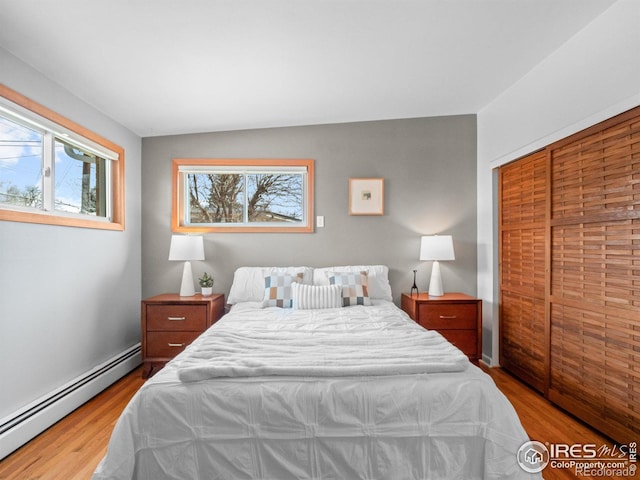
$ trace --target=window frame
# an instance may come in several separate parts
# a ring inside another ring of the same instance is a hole
[[[109,230],[124,231],[125,227],[124,177],[125,167],[124,149],[118,145],[97,134],[0,83],[0,96],[44,120],[87,140],[112,152],[117,156],[117,160],[112,160],[111,172],[108,178],[110,185],[110,197],[107,201],[111,203],[111,218],[96,217],[88,215],[67,213],[62,211],[15,208],[0,204],[0,221],[7,221]]]
[[[173,232],[188,233],[258,233],[314,233],[314,159],[262,159],[240,158],[195,158],[191,159],[174,158],[172,168],[172,215],[171,226]],[[185,224],[185,191],[184,172],[181,168],[187,168],[210,167],[226,167],[239,170],[255,167],[280,168],[292,167],[292,173],[299,173],[299,167],[304,167],[306,171],[306,183],[303,187],[304,203],[304,217],[307,221],[301,226],[287,226],[280,223],[272,225],[261,223],[260,225],[242,224],[226,224],[222,226]]]

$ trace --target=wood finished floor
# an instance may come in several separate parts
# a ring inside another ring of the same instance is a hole
[[[88,480],[99,462],[106,452],[109,437],[118,417],[132,396],[144,382],[141,376],[141,369],[136,369],[109,388],[0,462],[0,480]],[[518,413],[522,423],[531,439],[543,442],[575,444],[580,443],[612,444],[609,440],[571,416],[556,408],[532,390],[500,369],[485,369],[492,377],[500,389],[509,399]],[[566,470],[556,470],[548,468],[543,472],[546,480],[563,480],[581,478]]]

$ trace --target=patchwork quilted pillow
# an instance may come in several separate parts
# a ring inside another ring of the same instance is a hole
[[[302,283],[303,278],[303,274],[299,273],[295,275],[279,273],[273,273],[265,277],[265,288],[263,304],[264,307],[269,307],[292,308],[292,292],[291,285],[294,283]]]
[[[368,291],[368,272],[364,271],[358,272],[334,272],[329,275],[329,281],[331,285],[338,285],[342,286],[342,294],[343,306],[366,305],[364,306],[372,305]]]
[[[299,272],[303,274],[303,283],[313,284],[313,269],[309,267],[300,266],[278,267],[268,266],[266,267],[239,267],[234,273],[233,281],[227,299],[227,303],[234,304],[245,302],[262,302],[264,298],[265,281],[265,277],[274,274],[282,274],[297,275]]]
[[[294,309],[304,310],[309,309],[342,308],[342,287],[338,285],[324,285],[320,286],[314,285],[307,285],[296,282],[292,284],[292,291],[293,299],[292,304]]]
[[[389,271],[387,265],[348,265],[344,266],[336,266],[317,268],[313,268],[313,282],[307,282],[316,285],[329,285],[329,276],[333,274],[341,274],[347,272],[352,273],[358,273],[362,271],[366,271],[368,276],[368,292],[371,300],[379,299],[382,300],[393,301],[392,292],[388,277]]]

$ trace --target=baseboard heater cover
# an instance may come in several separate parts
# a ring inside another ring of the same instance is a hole
[[[483,353],[482,355],[482,359],[481,359],[486,365],[490,367],[494,367],[499,366],[496,362],[496,364],[493,363],[493,359],[490,356]]]
[[[138,343],[59,388],[33,402],[24,408],[7,417],[0,419],[0,460],[17,449],[105,389],[141,364],[141,345]]]

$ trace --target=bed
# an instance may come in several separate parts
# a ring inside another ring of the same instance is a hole
[[[304,267],[274,268],[245,267],[237,269],[228,299],[232,310],[198,338],[188,348],[144,384],[124,410],[113,431],[107,453],[93,475],[93,480],[120,479],[158,480],[164,479],[456,479],[541,478],[524,472],[517,463],[518,448],[528,439],[512,407],[490,378],[436,332],[423,330],[392,302],[386,266],[351,266],[314,269]]]

